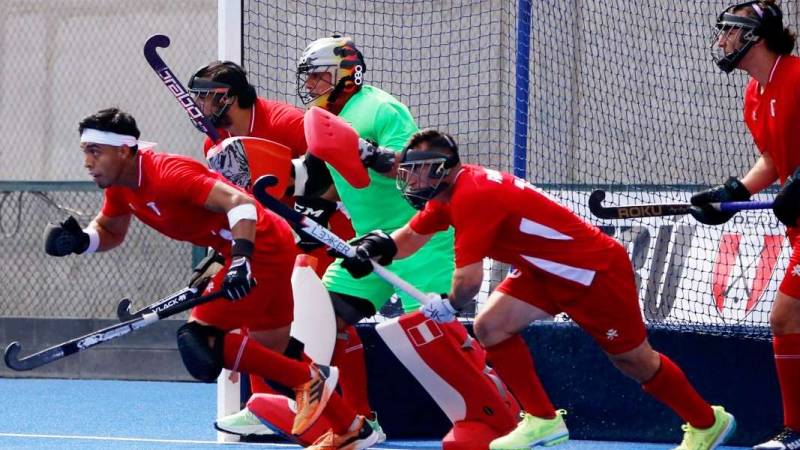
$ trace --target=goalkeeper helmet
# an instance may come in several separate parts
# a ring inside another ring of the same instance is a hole
[[[318,39],[309,44],[303,52],[297,66],[297,92],[302,102],[306,105],[310,104],[324,108],[329,104],[336,102],[343,95],[351,95],[359,90],[363,82],[363,77],[366,67],[363,56],[354,43],[352,38],[335,35],[331,37]]]
[[[445,133],[428,128],[415,134],[403,150],[397,172],[396,184],[405,199],[413,208],[420,210],[424,209],[426,203],[448,188],[450,183],[444,181],[454,167],[459,163],[458,148],[452,137]]]

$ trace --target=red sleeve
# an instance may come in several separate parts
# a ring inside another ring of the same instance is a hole
[[[288,104],[277,102],[267,102],[269,109],[268,116],[271,122],[271,135],[275,141],[288,147],[292,150],[292,157],[296,158],[306,153],[307,147],[304,130],[304,112],[298,108]]]
[[[459,202],[460,207],[451,211],[455,228],[455,261],[457,269],[480,261],[489,255],[492,246],[500,236],[500,228],[509,213],[505,209],[500,185],[472,186],[460,195]]]
[[[118,188],[111,187],[104,190],[103,195],[103,203],[101,208],[101,212],[104,216],[109,217],[122,216],[120,215],[130,214],[130,210],[125,201],[121,192]]]
[[[430,201],[426,203],[425,208],[414,215],[409,222],[411,229],[417,233],[425,235],[441,231],[447,230],[451,224],[446,205],[436,201]]]
[[[209,194],[213,187],[220,178],[216,176],[201,164],[188,158],[174,158],[165,161],[160,171],[160,176],[162,184],[161,189],[173,198],[187,201],[198,206],[204,206]]]

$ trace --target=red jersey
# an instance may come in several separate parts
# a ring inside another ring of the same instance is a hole
[[[744,119],[756,145],[760,152],[770,156],[775,166],[781,185],[800,164],[800,58],[790,55],[783,55],[776,61],[767,84],[762,87],[755,79],[751,79],[746,88],[744,100]]]
[[[454,182],[449,202],[429,201],[424,210],[416,214],[409,223],[416,233],[427,234],[444,230],[452,225],[455,230],[455,251],[456,267],[462,267],[480,261],[485,257],[511,264],[520,270],[541,271],[587,286],[591,284],[596,272],[606,269],[610,264],[606,254],[618,243],[525,181],[508,174],[474,165],[463,165]]]
[[[204,207],[207,197],[216,182],[221,181],[232,186],[229,182],[200,163],[188,157],[142,150],[138,152],[139,164],[138,186],[134,188],[115,186],[104,189],[104,200],[101,213],[109,217],[132,214],[141,221],[164,235],[177,240],[190,242],[194,245],[213,248],[227,257],[230,253],[232,236],[226,214],[209,211]],[[291,231],[284,221],[257,204],[256,255],[294,248]]]
[[[296,158],[305,154],[307,147],[305,139],[303,120],[304,112],[300,109],[289,104],[265,99],[258,97],[252,107],[250,127],[247,136],[265,139],[284,145],[292,150],[292,158]],[[204,154],[207,154],[213,143],[207,137],[204,143]],[[217,129],[221,139],[231,137],[230,133],[223,129]]]

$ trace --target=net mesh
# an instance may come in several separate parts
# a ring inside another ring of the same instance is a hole
[[[89,183],[53,183],[32,188],[27,187],[22,183],[0,183],[0,259],[3,269],[0,273],[4,301],[0,302],[0,316],[11,317],[64,318],[116,318],[116,302],[125,297],[131,298],[135,307],[140,308],[174,291],[185,284],[191,272],[191,245],[167,239],[134,219],[125,240],[118,251],[59,258],[50,257],[44,253],[42,235],[44,225],[48,222],[59,222],[72,214],[84,226],[93,219],[102,202],[102,192]]]
[[[732,331],[758,338],[768,337],[768,312],[790,252],[780,224],[768,212],[742,212],[723,227],[706,227],[687,217],[604,222],[590,215],[586,205],[590,190],[599,187],[609,190],[608,202],[619,204],[665,201],[686,202],[691,193],[733,175],[742,175],[758,157],[741,119],[742,92],[748,76],[741,73],[722,75],[711,62],[709,49],[715,17],[728,3],[714,0],[687,2],[605,0],[597,2],[575,0],[544,8],[534,6],[529,29],[518,30],[519,5],[514,1],[384,1],[354,2],[338,0],[292,1],[243,1],[243,62],[261,96],[297,104],[294,66],[307,43],[336,32],[352,36],[367,62],[366,82],[381,87],[407,104],[421,127],[440,127],[455,135],[467,161],[506,171],[525,169],[528,179],[626,244],[635,267],[644,318],[650,325],[728,333]],[[517,85],[518,49],[529,56],[528,83]],[[788,26],[797,24],[797,0],[781,2]],[[505,270],[487,266],[491,286],[504,275]],[[525,145],[525,160],[513,158],[515,138]],[[527,105],[529,113],[517,115],[517,104]]]

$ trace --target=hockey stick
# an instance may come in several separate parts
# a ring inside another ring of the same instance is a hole
[[[174,307],[148,313],[139,318],[113,325],[51,347],[20,359],[21,345],[15,340],[6,348],[4,358],[7,366],[16,371],[24,371],[36,368],[64,358],[102,343],[130,333],[138,329],[143,328],[165,318],[218,298],[222,296],[223,292],[219,291],[208,295],[194,298]]]
[[[687,203],[641,204],[618,206],[603,206],[602,203],[607,193],[602,190],[594,190],[589,197],[589,207],[592,214],[601,219],[624,219],[646,217],[653,217],[689,214],[693,205]],[[772,201],[738,201],[730,202],[710,203],[711,207],[722,212],[737,212],[745,210],[751,210],[768,209],[772,207]]]
[[[189,92],[183,86],[171,70],[157,53],[157,48],[167,48],[170,44],[170,38],[165,35],[157,34],[149,37],[144,46],[144,56],[151,67],[157,74],[161,80],[179,102],[188,115],[194,126],[200,131],[207,135],[215,144],[221,139],[220,138],[214,126],[207,120]]]
[[[196,288],[186,287],[163,298],[135,312],[131,312],[132,303],[130,299],[124,298],[118,302],[116,311],[119,322],[125,322],[142,317],[144,314],[156,311],[163,311],[170,308],[197,297],[200,293]]]
[[[275,184],[276,178],[272,175],[263,175],[253,185],[253,195],[261,204],[291,223],[298,224],[304,231],[317,240],[338,252],[349,257],[356,257],[355,248],[325,227],[282,203],[274,197],[267,193],[266,188]],[[371,261],[375,273],[389,283],[410,295],[424,305],[428,303],[428,297],[415,287],[374,261]]]

